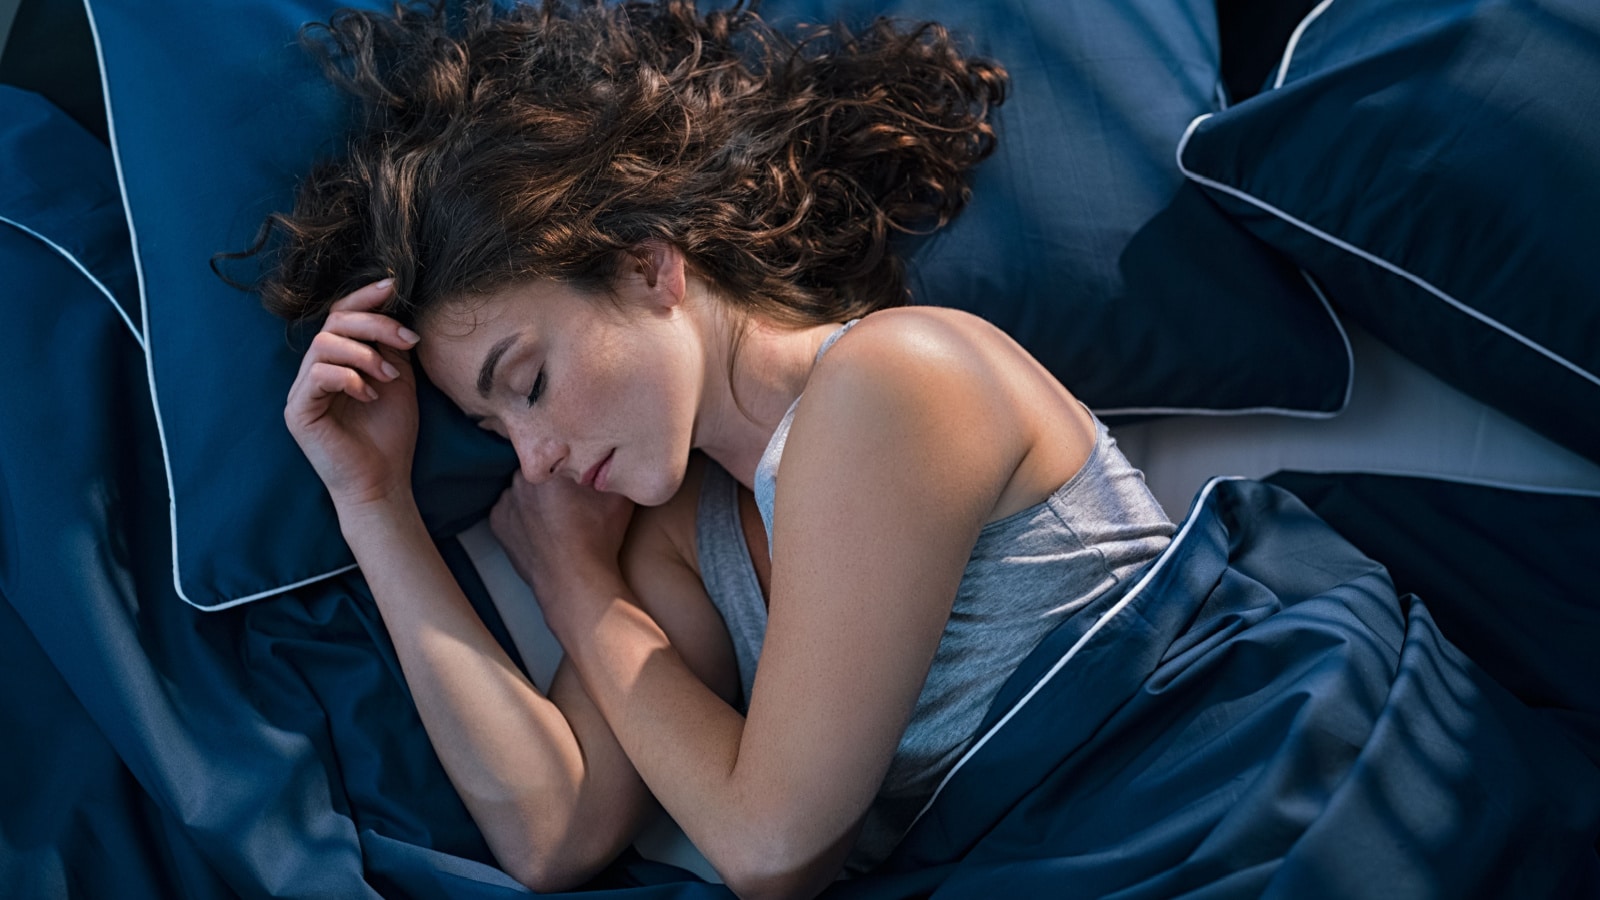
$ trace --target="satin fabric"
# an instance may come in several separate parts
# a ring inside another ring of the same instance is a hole
[[[880,871],[829,888],[832,897],[1153,896],[1560,896],[1600,890],[1593,844],[1600,827],[1600,771],[1559,725],[1519,701],[1440,635],[1426,606],[1395,591],[1385,572],[1284,491],[1248,481],[1209,485],[1170,548],[1136,586],[1069,619],[1026,659],[989,711],[983,738]],[[0,273],[0,598],[0,882],[16,897],[510,897],[526,893],[498,868],[439,764],[409,698],[394,652],[358,572],[331,577],[262,602],[207,614],[176,595],[163,447],[147,387],[136,303],[123,298],[132,264],[109,247],[95,267],[76,265],[60,228],[113,228],[116,207],[25,206],[13,177],[0,182]],[[592,885],[628,897],[726,896],[725,889],[628,852]],[[450,539],[439,547],[495,636],[516,655],[464,552]],[[29,97],[0,91],[1,121],[55,121]],[[59,131],[57,158],[82,149],[80,177],[105,177],[111,161]],[[297,534],[293,517],[240,509],[262,540]],[[47,165],[12,141],[0,153],[8,174]]]

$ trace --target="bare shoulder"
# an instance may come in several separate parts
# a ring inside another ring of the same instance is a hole
[[[861,320],[824,360],[819,369],[861,366],[873,367],[872,374],[885,375],[900,370],[922,374],[950,373],[971,375],[979,371],[999,343],[1010,342],[1004,333],[979,317],[958,310],[934,307],[900,307],[877,312]]]
[[[819,362],[807,383],[801,410],[811,406],[813,417],[827,417],[830,428],[847,425],[838,418],[857,411],[869,423],[897,410],[942,420],[985,414],[985,407],[993,403],[1002,366],[996,364],[995,336],[1004,337],[981,319],[953,310],[909,306],[877,312],[859,321]]]
[[[917,426],[904,433],[923,443],[933,441],[964,459],[970,470],[1001,478],[989,519],[1002,517],[1041,501],[1073,475],[1090,455],[1096,432],[1092,417],[1068,390],[1005,332],[979,317],[962,311],[935,307],[905,307],[875,312],[858,323],[819,363],[805,392],[818,400],[814,414],[824,428],[877,427],[907,415]]]
[[[962,383],[967,387],[954,396],[945,396],[946,403],[972,393],[985,405],[1017,400],[1023,407],[1041,399],[1041,393],[1077,406],[1069,391],[1008,334],[982,318],[960,310],[927,306],[908,306],[879,311],[864,318],[820,362],[814,377],[820,376],[824,385],[829,375],[883,380],[888,387],[915,392],[920,385],[946,391]]]

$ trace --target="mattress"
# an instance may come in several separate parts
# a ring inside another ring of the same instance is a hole
[[[1600,496],[1600,466],[1553,442],[1507,416],[1449,386],[1346,321],[1355,362],[1349,401],[1343,412],[1326,420],[1262,415],[1232,416],[1177,416],[1121,425],[1111,429],[1126,456],[1145,473],[1152,492],[1171,517],[1180,517],[1196,491],[1213,475],[1235,475],[1258,478],[1280,471],[1352,472],[1425,477],[1519,490]]]

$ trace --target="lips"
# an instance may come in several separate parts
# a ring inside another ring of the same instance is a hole
[[[611,459],[615,451],[611,450],[604,457],[585,472],[580,480],[580,484],[590,487],[596,487],[596,480],[601,471]]]

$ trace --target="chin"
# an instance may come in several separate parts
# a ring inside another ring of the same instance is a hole
[[[643,490],[629,490],[622,493],[639,506],[653,507],[665,504],[675,495],[675,491],[668,489],[647,489]]]
[[[684,478],[686,465],[679,465],[675,471],[652,473],[657,476],[650,479],[644,484],[629,485],[620,492],[640,506],[660,506],[671,500],[681,488]]]

